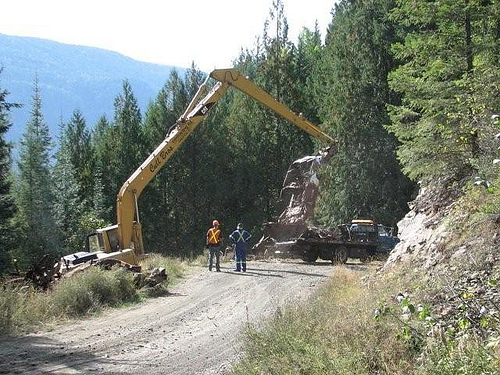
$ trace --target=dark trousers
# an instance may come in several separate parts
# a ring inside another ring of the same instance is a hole
[[[209,268],[210,272],[212,269],[213,261],[214,255],[215,257],[215,262],[216,270],[220,272],[220,245],[210,245],[209,248]]]
[[[241,270],[245,272],[246,270],[246,249],[237,249],[235,250],[236,256],[236,269],[237,271],[241,271]]]

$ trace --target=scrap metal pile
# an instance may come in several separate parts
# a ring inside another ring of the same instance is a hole
[[[84,252],[69,255],[56,259],[46,254],[33,264],[23,276],[18,270],[14,275],[20,277],[14,278],[9,280],[8,284],[22,284],[27,281],[31,283],[36,287],[45,290],[51,288],[53,284],[64,278],[68,278],[77,273],[83,272],[90,267],[99,267],[105,270],[110,270],[117,267],[122,268],[134,274],[134,283],[136,288],[149,287],[153,287],[167,280],[166,269],[161,267],[155,268],[149,271],[144,272],[139,265],[130,264],[113,258],[97,259]]]
[[[285,250],[295,243],[296,239],[307,233],[322,237],[328,236],[328,238],[336,234],[324,228],[315,227],[307,223],[308,219],[312,218],[316,202],[319,192],[319,180],[317,174],[318,169],[327,163],[336,150],[333,146],[321,151],[317,155],[311,156],[306,156],[293,162],[287,172],[280,195],[280,199],[285,206],[277,221],[265,223],[263,227],[263,236],[259,241],[252,249],[253,254],[257,256],[268,256],[274,254],[276,251]]]

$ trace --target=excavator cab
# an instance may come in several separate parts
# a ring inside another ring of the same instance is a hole
[[[118,229],[118,225],[111,226],[99,229],[95,232],[87,236],[87,240],[86,245],[88,252],[100,252],[100,251],[108,253],[119,250]]]
[[[86,249],[88,254],[96,254],[97,259],[112,258],[132,264],[137,264],[137,257],[134,250],[134,242],[131,242],[131,248],[127,249],[121,249],[120,247],[119,240],[118,225],[114,225],[99,229],[95,232],[87,236]],[[140,224],[134,223],[134,234],[141,233]],[[138,240],[142,245],[142,237],[135,236],[134,238],[139,244]]]

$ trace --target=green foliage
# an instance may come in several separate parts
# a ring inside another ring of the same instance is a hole
[[[84,238],[92,231],[98,228],[88,221],[96,221],[98,216],[104,216],[103,198],[99,196],[101,189],[98,170],[94,171],[96,169],[90,133],[86,128],[85,120],[79,111],[75,111],[67,125],[61,124],[60,147],[56,154],[56,162],[53,168],[54,192],[54,204],[53,208],[56,224],[60,232],[61,240],[61,253],[66,254],[84,250]]]
[[[80,218],[79,227],[87,234],[91,233],[100,228],[103,228],[112,224],[109,223],[100,218],[95,216],[96,215],[92,212],[87,212],[89,213],[83,214]]]
[[[181,278],[184,272],[184,265],[177,259],[163,257],[157,254],[149,257],[141,263],[144,274],[156,267],[163,267],[167,269],[168,280],[152,290],[135,289],[134,275],[123,268],[115,268],[107,270],[92,266],[71,276],[58,281],[52,289],[43,292],[30,285],[3,285],[0,289],[0,335],[14,333],[29,332],[47,323],[59,322],[63,319],[79,317],[98,312],[105,308],[119,306],[127,303],[140,301],[144,297],[151,297],[167,294],[167,286]]]
[[[495,276],[490,278],[491,282],[482,284],[491,298],[481,299],[473,293],[464,291],[449,283],[443,275],[432,274],[432,282],[419,270],[409,271],[395,267],[392,272],[373,278],[362,277],[353,270],[336,268],[331,279],[306,301],[281,308],[270,321],[248,326],[242,360],[233,367],[232,374],[435,374],[498,374],[500,312],[494,298],[497,288]],[[415,294],[395,292],[401,288],[414,290]],[[447,299],[435,289],[435,285],[439,285]],[[452,307],[450,296],[457,299],[457,305]],[[430,301],[417,303],[420,299]]]
[[[212,124],[223,124],[219,131],[230,136],[222,146],[226,151],[223,158],[230,160],[221,167],[228,185],[222,187],[225,192],[219,196],[225,202],[223,206],[224,222],[230,224],[224,229],[229,233],[236,222],[243,221],[257,239],[263,222],[275,220],[282,209],[279,200],[279,194],[286,171],[293,160],[313,152],[313,143],[307,134],[242,93],[229,91],[207,123]],[[319,47],[318,35],[304,35],[299,56],[296,48],[288,38],[288,28],[282,1],[275,1],[273,5],[268,19],[265,24],[263,38],[256,51],[246,51],[241,54],[235,67],[260,87],[295,112],[310,115],[308,119],[314,121],[316,116],[311,104],[307,99],[306,83],[311,73],[307,68],[313,58],[313,50]]]
[[[7,286],[0,289],[0,335],[23,332],[26,332],[34,327],[38,327],[42,322],[50,320],[59,315],[54,316],[55,311],[49,296],[45,293],[41,293],[31,286]]]
[[[458,177],[469,176],[484,167],[484,156],[491,153],[492,138],[489,117],[499,109],[498,81],[500,64],[498,58],[498,7],[491,2],[461,1],[421,2],[401,0],[392,12],[392,19],[399,23],[407,32],[403,41],[393,45],[393,53],[402,64],[389,75],[390,88],[404,95],[401,104],[391,105],[390,109],[392,124],[386,127],[396,135],[402,144],[398,152],[405,171],[411,178],[431,177],[442,174]]]
[[[338,142],[338,152],[332,159],[329,167],[321,172],[321,194],[318,204],[318,219],[325,224],[335,225],[356,218],[370,218],[394,226],[408,210],[407,203],[410,199],[414,187],[401,172],[395,153],[398,143],[382,126],[390,121],[386,109],[386,103],[397,103],[399,99],[387,86],[387,75],[396,65],[390,53],[390,45],[397,40],[397,29],[387,16],[394,1],[379,0],[356,2],[342,1],[336,7],[321,58],[316,62],[311,86],[320,116],[328,131]]]
[[[69,316],[80,316],[98,311],[104,306],[116,306],[120,303],[137,300],[138,296],[134,286],[132,273],[122,268],[119,268],[111,271],[103,270],[97,267],[91,267],[80,274],[75,275],[67,280],[63,283],[57,284],[54,290],[53,299],[54,308]]]
[[[21,264],[29,265],[45,254],[57,255],[58,236],[54,231],[55,227],[52,212],[53,193],[50,165],[50,152],[52,144],[47,125],[44,121],[42,110],[42,101],[37,79],[35,79],[32,106],[30,117],[21,141],[20,158],[18,165],[19,175],[16,181],[15,198],[19,210],[15,219],[20,231],[20,239],[15,250],[15,255]]]
[[[223,135],[207,125],[201,124],[184,143],[150,184],[146,188],[141,199],[140,212],[144,219],[145,237],[144,241],[149,251],[172,255],[191,257],[201,249],[204,242],[205,228],[211,220],[211,215],[221,215],[210,211],[221,209],[217,195],[224,193],[218,191],[219,181],[215,178],[220,172],[220,165],[226,159],[220,154],[224,140]],[[183,80],[174,70],[155,101],[150,105],[146,114],[144,129],[148,143],[148,149],[153,150],[159,144],[187,107],[189,95],[194,95],[204,78],[203,74],[193,65]]]
[[[5,136],[11,125],[9,121],[9,114],[12,109],[20,107],[20,105],[15,103],[11,103],[7,101],[8,91],[0,89],[0,242],[2,245],[0,249],[0,275],[4,272],[9,269],[10,259],[8,252],[14,245],[14,234],[15,228],[12,222],[16,209],[13,196],[12,197],[10,176],[11,170],[11,145],[5,140]],[[1,75],[3,68],[0,68]]]
[[[92,133],[92,146],[96,163],[94,174],[94,210],[101,213],[103,219],[109,222],[114,222],[116,216],[114,208],[115,208],[116,195],[120,186],[116,181],[117,161],[117,154],[119,145],[116,141],[117,137],[117,130],[109,122],[105,117],[101,117],[95,126]]]
[[[116,184],[120,187],[126,180],[141,164],[146,155],[145,152],[141,126],[142,118],[137,102],[129,82],[125,80],[122,87],[122,92],[115,99],[115,103],[114,126],[116,130],[116,137],[114,140],[117,146],[116,151],[116,167],[118,168],[115,175],[117,179]]]
[[[255,327],[249,326],[246,335],[243,359],[232,370],[232,374],[363,374],[386,373],[409,373],[412,354],[406,351],[405,344],[395,339],[393,327],[370,320],[370,315],[375,307],[373,297],[381,293],[379,289],[364,290],[355,272],[340,268],[336,268],[332,278],[304,303],[296,303],[279,310],[271,321]]]
[[[204,236],[212,219],[217,218],[222,222],[223,238],[227,236],[237,222],[243,221],[258,240],[262,222],[275,220],[282,209],[279,198],[282,182],[289,164],[296,159],[313,153],[318,145],[305,133],[241,93],[229,90],[211,111],[209,116],[188,139],[144,190],[138,202],[146,251],[192,258],[202,253]],[[338,114],[328,109],[332,104],[339,108],[344,107],[344,101],[329,94],[338,90],[331,84],[343,70],[326,58],[334,52],[322,53],[321,37],[317,28],[313,31],[303,30],[296,47],[288,38],[288,26],[282,1],[275,1],[264,27],[264,34],[255,51],[245,50],[239,58],[236,67],[258,85],[296,112],[316,123],[321,116],[329,125],[327,131],[345,140],[351,132],[361,134],[344,143],[339,160],[344,158],[348,164],[338,163],[326,175],[321,189],[325,192],[321,211],[322,221],[336,224],[347,216],[368,215],[392,225],[405,207],[410,188],[402,178],[393,154],[395,142],[379,125],[387,118],[378,114],[363,128],[348,128],[353,111],[358,104],[367,102],[358,123],[382,108],[386,94],[369,85],[375,83],[380,88],[389,65],[383,54],[371,51],[384,43],[391,31],[377,28],[361,29],[359,46],[366,49],[353,59],[367,52],[369,56],[352,68],[351,81],[356,83],[356,72],[367,66],[362,85],[357,86],[349,93],[360,100],[349,107],[342,126],[336,128],[331,125]],[[102,117],[89,134],[82,114],[76,110],[61,135],[61,146],[54,172],[56,187],[53,191],[62,251],[67,252],[81,249],[87,229],[94,226],[84,222],[89,218],[115,224],[116,196],[123,183],[164,138],[170,128],[183,112],[205,77],[194,65],[182,76],[174,70],[157,97],[149,106],[143,120],[130,84],[125,80],[122,91],[115,99],[115,113],[112,121]],[[357,187],[351,187],[353,165],[357,166]],[[368,13],[381,17],[375,6]],[[365,64],[369,59],[379,62],[372,66]],[[374,31],[373,44],[369,37]],[[328,84],[322,87],[323,78]],[[364,46],[369,41],[370,49]]]
[[[77,174],[71,160],[70,150],[67,141],[64,137],[64,128],[61,140],[61,145],[56,155],[56,163],[53,169],[53,176],[54,188],[53,192],[54,198],[54,204],[53,208],[55,223],[60,232],[62,249],[63,255],[78,251],[82,243],[83,236],[78,227],[79,218],[84,211],[84,203],[79,195],[79,185],[75,177]]]
[[[71,118],[65,128],[61,129],[60,149],[66,148],[70,159],[70,166],[75,179],[79,198],[86,209],[92,208],[92,202],[90,200],[93,194],[95,161],[91,144],[91,136],[90,132],[87,128],[85,119],[79,110],[75,110]]]
[[[167,280],[152,287],[145,287],[139,290],[140,297],[151,298],[168,295],[168,286],[175,285],[183,276],[185,272],[185,263],[177,258],[166,257],[159,254],[150,253],[147,257],[140,262],[143,274],[148,274],[156,268],[163,268],[166,270]]]
[[[125,302],[138,300],[138,295],[133,283],[133,275],[123,269],[118,269],[110,271],[104,271],[94,266],[82,272],[58,283],[54,289],[48,292],[42,292],[30,286],[6,286],[0,289],[0,305],[2,313],[0,315],[0,334],[28,332],[44,324],[59,319],[75,317],[97,312],[107,306],[116,306]]]
[[[462,292],[459,297],[463,302],[452,322],[447,322],[432,315],[431,311],[435,309],[429,304],[415,306],[407,295],[399,293],[396,298],[398,305],[383,303],[375,312],[375,319],[380,322],[387,320],[395,321],[399,327],[399,331],[396,337],[406,343],[410,349],[420,356],[420,362],[415,374],[439,373],[452,375],[457,374],[493,374],[497,373],[498,358],[495,357],[494,350],[496,346],[494,336],[493,341],[485,342],[484,334],[492,330],[498,332],[500,311],[497,306],[495,312],[486,314],[476,319],[478,311],[483,311],[484,306],[481,301],[474,302],[475,296],[468,292]],[[452,293],[460,292],[452,289]],[[483,332],[479,334],[478,329]]]
[[[494,360],[484,349],[483,343],[474,337],[469,339],[462,345],[444,345],[438,341],[431,342],[428,346],[425,359],[416,374],[422,374],[437,373],[445,375],[468,374],[498,374],[498,361]]]
[[[110,123],[105,117],[101,118],[94,128],[91,138],[91,148],[93,152],[93,157],[85,163],[81,160],[75,160],[75,168],[78,168],[78,179],[81,183],[80,190],[85,190],[93,199],[89,206],[96,215],[101,215],[106,222],[116,222],[116,197],[122,185],[128,178],[142,163],[146,156],[145,143],[142,127],[142,117],[135,97],[129,82],[124,80],[122,87],[122,92],[115,97],[115,105],[114,122]],[[88,144],[86,133],[82,130],[76,132],[76,124],[73,137],[80,135],[81,146],[87,150]],[[95,180],[92,188],[85,183],[90,180]]]
[[[185,272],[185,265],[180,259],[176,258],[162,256],[161,254],[150,253],[147,257],[141,260],[140,264],[143,272],[149,272],[155,268],[161,267],[166,269],[166,272],[168,276],[168,284],[171,285],[181,279]]]

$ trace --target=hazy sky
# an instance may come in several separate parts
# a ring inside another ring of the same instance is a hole
[[[138,60],[188,68],[193,60],[201,70],[209,71],[215,68],[231,67],[231,61],[238,56],[241,48],[254,48],[256,37],[262,35],[265,21],[268,17],[273,0],[134,0],[86,0],[82,1],[68,0],[10,0],[2,3],[0,15],[0,33],[11,35],[30,36],[59,41],[65,43],[98,47],[119,52]],[[283,0],[289,27],[289,38],[296,44],[298,34],[303,27],[314,28],[314,24],[317,19],[323,37],[331,17],[330,12],[336,0]]]

